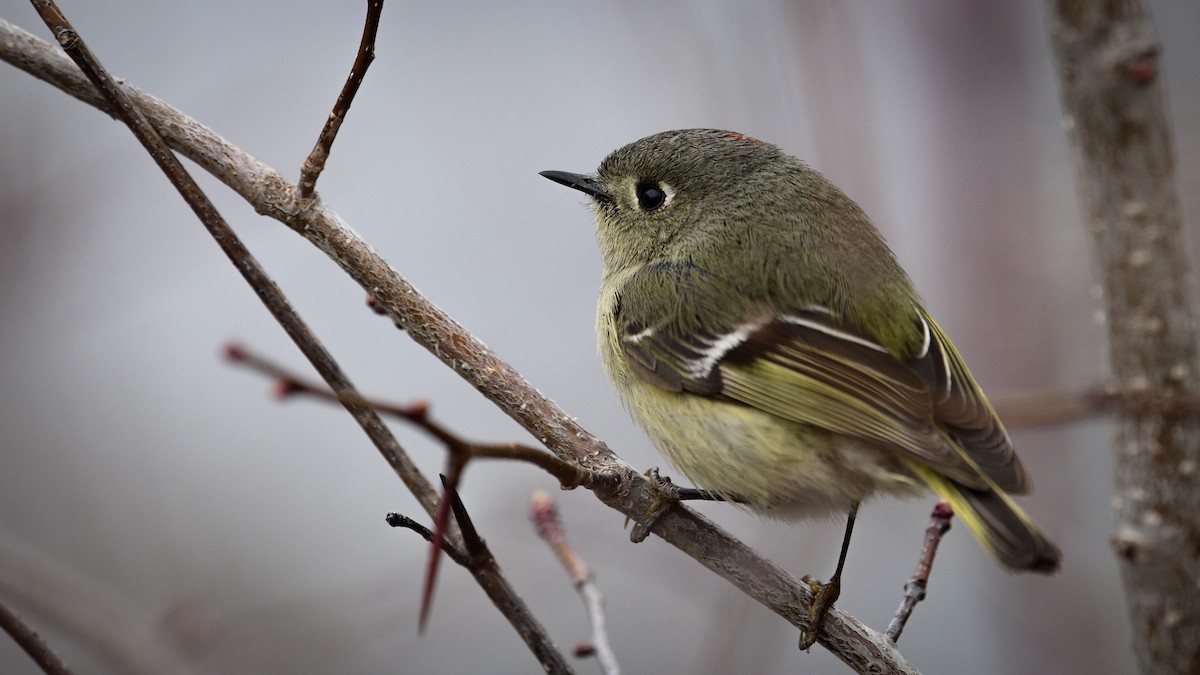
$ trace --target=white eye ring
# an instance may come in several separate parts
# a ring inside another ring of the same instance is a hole
[[[665,183],[657,181],[644,180],[635,184],[633,189],[635,201],[640,209],[648,214],[662,209],[670,203],[675,194],[675,190]]]

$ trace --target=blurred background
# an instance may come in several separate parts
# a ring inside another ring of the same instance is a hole
[[[663,463],[615,400],[595,355],[593,319],[600,264],[584,199],[537,176],[539,169],[591,171],[610,150],[654,131],[695,126],[730,128],[776,143],[828,175],[872,215],[987,392],[1094,384],[1105,375],[1103,333],[1040,2],[851,1],[422,3],[393,1],[386,6],[373,64],[318,186],[321,196],[406,277],[636,467]],[[304,361],[123,126],[6,64],[0,64],[0,595],[22,612],[81,672],[310,673],[538,672],[537,662],[467,574],[447,563],[426,636],[417,637],[418,597],[427,548],[417,536],[385,525],[389,510],[425,519],[412,498],[343,410],[310,401],[275,402],[269,381],[223,363],[220,348],[234,338],[307,374]],[[942,546],[929,590],[900,641],[907,658],[927,673],[1130,672],[1133,666],[1117,569],[1109,548],[1111,453],[1106,423],[1099,421],[1052,429],[1011,431],[1037,487],[1022,503],[1064,549],[1063,570],[1052,578],[1005,574],[957,524]],[[364,2],[106,2],[65,2],[63,9],[108,68],[199,120],[294,180],[355,56]],[[632,545],[621,516],[578,490],[556,493],[573,544],[594,570],[607,601],[613,645],[627,673],[847,673],[826,651],[797,652],[797,630],[660,540]],[[438,419],[474,440],[532,440],[431,355],[364,307],[364,293],[314,248],[201,175],[221,210],[364,391],[400,401],[427,398]],[[587,619],[569,580],[527,521],[529,495],[556,483],[530,466],[492,462],[471,465],[462,496],[512,582],[564,649],[588,639]],[[912,572],[933,500],[869,502],[861,512],[838,606],[881,631]],[[1162,39],[1185,215],[1200,213],[1200,4],[1187,0],[1151,2]],[[828,577],[843,530],[841,521],[789,525],[761,520],[720,503],[698,508],[793,573]],[[400,424],[399,439],[431,476],[443,466],[443,450]],[[49,39],[31,7],[17,0],[0,0],[0,17]],[[11,641],[0,638],[0,672],[35,672]]]

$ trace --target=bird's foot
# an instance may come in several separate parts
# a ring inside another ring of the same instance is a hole
[[[680,498],[680,490],[669,478],[660,476],[657,467],[647,470],[645,475],[649,480],[651,486],[655,493],[655,497],[647,508],[642,518],[635,523],[630,533],[631,542],[640,543],[646,539],[654,525],[662,515],[679,502]]]
[[[828,613],[840,595],[840,579],[834,578],[825,584],[809,576],[805,576],[802,580],[807,584],[814,593],[814,597],[809,612],[808,630],[802,631],[799,644],[800,648],[805,651],[809,650],[816,641]]]

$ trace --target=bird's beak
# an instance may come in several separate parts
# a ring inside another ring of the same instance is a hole
[[[596,176],[549,170],[540,172],[541,176],[560,184],[580,191],[590,196],[596,200],[605,202],[612,201],[613,197],[603,182]]]

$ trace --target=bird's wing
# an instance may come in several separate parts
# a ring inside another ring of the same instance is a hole
[[[998,418],[941,329],[918,307],[914,314],[925,343],[912,358],[898,358],[863,332],[820,306],[796,311],[752,314],[730,329],[711,332],[681,329],[679,321],[617,321],[623,353],[633,373],[661,388],[698,395],[721,397],[792,421],[834,431],[916,461],[965,486],[982,490],[994,486],[1013,493],[1028,491],[1029,480]]]

